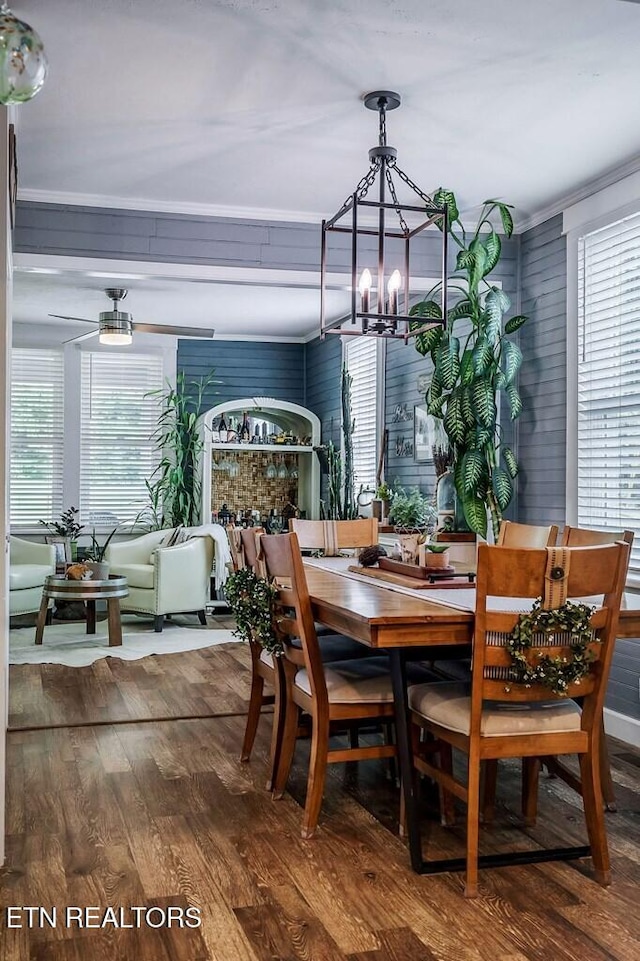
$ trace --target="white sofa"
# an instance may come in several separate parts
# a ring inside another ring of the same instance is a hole
[[[196,612],[202,624],[206,624],[205,609],[210,597],[210,580],[213,562],[214,545],[211,536],[193,536],[178,545],[167,547],[160,546],[167,535],[167,530],[159,530],[128,541],[112,542],[107,549],[105,559],[110,565],[110,573],[125,576],[129,587],[129,596],[120,600],[121,611],[148,614],[154,617],[154,631],[161,632],[165,614]]]
[[[38,543],[11,536],[10,540],[9,599],[9,612],[11,616],[39,611],[45,578],[56,571],[56,557],[54,545]]]

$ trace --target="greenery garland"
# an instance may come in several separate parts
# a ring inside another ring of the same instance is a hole
[[[277,656],[282,655],[282,645],[274,633],[272,625],[273,606],[277,593],[276,588],[260,577],[251,568],[244,568],[230,574],[225,584],[225,594],[236,621],[236,628],[232,634],[246,641],[254,639],[260,643],[265,650]]]
[[[595,655],[589,646],[599,642],[590,625],[590,620],[595,607],[580,603],[567,602],[556,609],[548,610],[541,608],[541,598],[537,598],[530,612],[521,615],[505,646],[513,661],[518,682],[528,687],[535,683],[542,684],[559,696],[566,696],[570,685],[580,683],[588,674]],[[535,635],[542,635],[546,638],[557,633],[565,633],[571,636],[568,645],[571,657],[563,656],[552,657],[539,649],[534,652],[535,662],[531,658],[531,650],[535,643]]]

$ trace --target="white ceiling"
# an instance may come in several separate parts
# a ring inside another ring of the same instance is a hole
[[[26,198],[68,195],[67,200],[139,205],[220,206],[238,212],[258,209],[320,216],[332,214],[367,169],[367,149],[377,141],[376,116],[363,108],[360,97],[370,89],[391,88],[403,94],[403,107],[388,116],[389,142],[398,148],[400,165],[427,191],[441,184],[455,189],[463,210],[470,210],[489,195],[515,204],[520,219],[534,215],[586,183],[640,156],[640,129],[633,120],[640,81],[640,5],[618,0],[483,0],[200,0],[48,0],[16,0],[16,13],[32,24],[44,40],[50,62],[49,79],[39,96],[18,110],[20,192]],[[218,290],[220,308],[242,323],[256,290]],[[308,332],[309,291],[294,291],[292,312],[300,311],[299,333]],[[63,313],[103,308],[89,297],[73,309],[48,301],[48,309]],[[191,284],[183,296],[193,298],[193,313],[209,311],[201,291]],[[176,322],[169,292],[165,291],[171,322]],[[23,295],[19,276],[16,300],[21,311]],[[162,309],[150,301],[145,313]]]

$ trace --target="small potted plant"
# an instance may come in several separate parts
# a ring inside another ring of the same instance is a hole
[[[59,517],[59,520],[50,522],[39,520],[39,524],[43,525],[52,534],[69,539],[72,560],[77,560],[77,540],[78,536],[84,528],[78,521],[79,509],[72,506],[67,510],[62,512]]]
[[[110,567],[109,563],[104,560],[107,549],[111,540],[118,529],[118,525],[111,531],[102,545],[97,539],[94,527],[91,533],[91,546],[84,551],[84,558],[86,566],[93,572],[93,580],[107,580],[109,576]]]
[[[435,511],[428,498],[422,494],[416,486],[407,491],[401,487],[397,487],[393,492],[389,515],[390,522],[401,532],[423,531],[435,521]]]
[[[373,516],[383,523],[387,521],[389,512],[389,507],[392,496],[392,491],[390,487],[385,481],[377,485],[374,499],[372,503],[372,508]]]
[[[433,569],[446,569],[450,568],[448,545],[442,544],[427,542],[420,546],[419,565]]]

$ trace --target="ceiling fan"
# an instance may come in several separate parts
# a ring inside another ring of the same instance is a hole
[[[98,322],[89,319],[55,314],[49,314],[49,316],[66,320],[71,320],[97,324],[97,329],[72,338],[64,343],[79,342],[90,338],[99,335],[100,343],[114,346],[131,344],[133,331],[179,336],[183,337],[212,338],[216,332],[212,329],[207,329],[191,327],[156,324],[134,323],[131,314],[118,309],[119,303],[126,298],[128,291],[123,288],[107,288],[104,292],[113,303],[113,310],[100,312]]]

